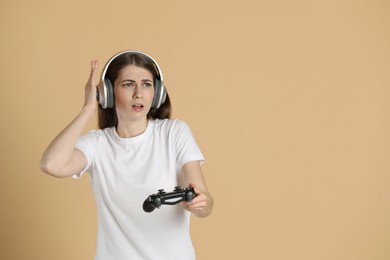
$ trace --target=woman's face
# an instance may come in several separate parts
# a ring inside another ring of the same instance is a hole
[[[154,79],[152,74],[149,70],[133,65],[128,65],[121,69],[115,82],[114,90],[115,98],[115,105],[118,117],[118,120],[129,120],[134,121],[146,118],[152,104],[154,93]]]

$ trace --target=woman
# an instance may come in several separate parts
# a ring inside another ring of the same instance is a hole
[[[204,159],[186,123],[181,120],[170,120],[171,108],[170,100],[163,84],[162,73],[157,64],[149,55],[135,51],[125,51],[116,55],[106,64],[97,90],[95,80],[98,61],[91,61],[91,73],[85,88],[85,99],[83,108],[75,118],[50,144],[42,156],[41,169],[48,174],[57,177],[69,177],[80,178],[84,172],[89,171],[98,211],[98,236],[95,260],[134,259],[196,259],[189,232],[189,219],[191,214],[198,217],[206,217],[212,213],[213,200],[207,189],[201,168],[201,164]],[[159,189],[172,190],[176,186],[193,187],[197,195],[192,201],[173,206],[164,206],[152,213],[145,213],[142,209],[142,203],[148,196]],[[82,131],[93,116],[98,107],[99,129],[82,136]],[[99,95],[99,103],[95,97]]]

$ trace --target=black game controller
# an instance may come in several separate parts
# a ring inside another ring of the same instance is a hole
[[[162,189],[158,190],[158,193],[156,194],[149,195],[147,199],[144,201],[143,206],[143,210],[148,213],[153,211],[156,208],[160,208],[161,204],[170,205],[174,205],[178,203],[183,201],[187,201],[191,202],[196,196],[196,194],[194,190],[194,188],[190,187],[189,188],[181,189],[180,186],[176,186],[173,192],[169,192],[167,193]]]

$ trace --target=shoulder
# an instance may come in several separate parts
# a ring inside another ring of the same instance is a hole
[[[166,119],[162,120],[156,120],[155,123],[154,132],[156,136],[164,136],[164,138],[168,137],[169,139],[174,141],[175,143],[184,141],[185,140],[191,140],[193,139],[193,135],[191,130],[188,124],[184,121],[177,119]]]
[[[155,121],[154,119],[155,129],[159,130],[172,131],[178,131],[189,130],[189,126],[188,125],[185,121],[178,119],[156,119]]]
[[[103,139],[106,139],[111,135],[112,131],[112,127],[110,128],[101,129],[93,130],[89,131],[88,133],[81,136],[81,140],[82,139],[90,141],[95,141]]]

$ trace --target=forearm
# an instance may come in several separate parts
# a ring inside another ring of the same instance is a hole
[[[41,170],[49,174],[56,176],[64,169],[71,158],[74,150],[75,145],[83,130],[89,121],[92,117],[94,113],[94,109],[91,107],[85,106],[81,111],[70,124],[59,133],[53,140],[46,149],[43,154],[40,164]]]
[[[190,186],[194,188],[197,195],[191,202],[184,202],[183,205],[185,209],[189,211],[195,216],[200,218],[209,216],[212,212],[213,206],[213,198],[209,192],[206,185],[205,179],[204,179],[200,164],[198,161],[193,161],[184,165],[182,168],[183,184],[186,186]]]

